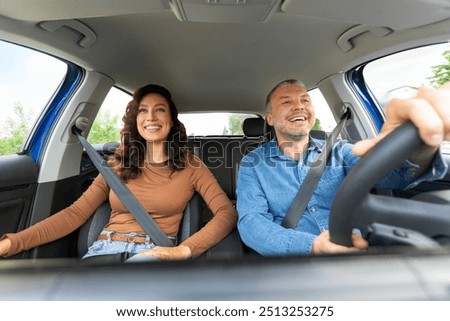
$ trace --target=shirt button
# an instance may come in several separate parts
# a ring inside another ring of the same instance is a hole
[[[317,207],[311,207],[311,209],[310,209],[312,213],[315,213],[317,209],[315,208]]]

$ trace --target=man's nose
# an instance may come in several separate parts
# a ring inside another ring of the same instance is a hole
[[[295,101],[294,99],[294,103],[292,109],[295,110],[301,110],[305,109],[305,107],[301,99],[296,99]]]

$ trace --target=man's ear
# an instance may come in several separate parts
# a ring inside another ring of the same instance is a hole
[[[266,113],[265,116],[266,121],[268,125],[272,126],[273,124],[272,119],[272,117],[271,113]]]

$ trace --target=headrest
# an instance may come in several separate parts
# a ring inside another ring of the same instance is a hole
[[[246,118],[243,123],[243,131],[245,136],[250,137],[259,137],[264,136],[265,132],[265,121],[263,118],[259,117],[257,118]]]
[[[266,136],[269,140],[275,135],[271,126],[269,126],[263,118],[246,118],[243,123],[243,131],[245,136],[250,137],[259,137]],[[310,130],[310,136],[316,139],[327,140],[327,133],[322,130]]]
[[[321,130],[311,130],[310,132],[310,136],[317,139],[326,140],[327,138],[327,133],[325,131]]]

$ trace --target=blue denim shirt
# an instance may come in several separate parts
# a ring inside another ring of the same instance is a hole
[[[244,243],[262,255],[305,254],[311,252],[313,242],[317,235],[327,228],[331,207],[338,188],[353,166],[358,162],[359,158],[352,153],[353,145],[343,141],[338,141],[333,148],[331,157],[302,217],[295,229],[286,229],[280,225],[310,167],[310,165],[321,151],[324,141],[310,138],[310,146],[304,154],[302,159],[298,161],[285,155],[279,148],[275,139],[262,145],[244,157],[240,165],[237,186],[237,208],[239,216],[238,229]],[[404,166],[394,171],[377,184],[377,188],[402,189],[412,187],[422,181],[436,179],[443,177],[447,171],[447,165],[439,152],[430,169],[418,178],[414,177],[414,164],[405,162]]]

